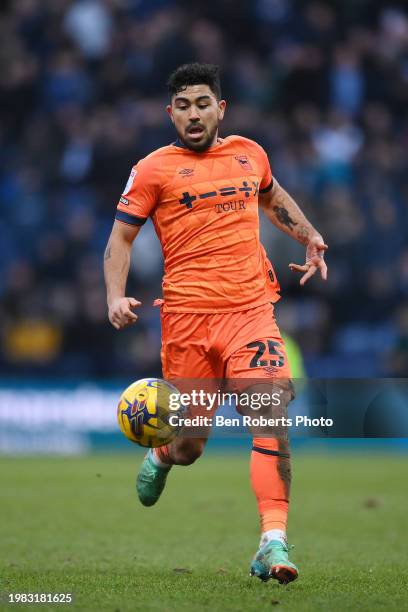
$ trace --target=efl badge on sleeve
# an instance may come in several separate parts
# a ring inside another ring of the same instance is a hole
[[[129,177],[122,195],[127,195],[129,192],[133,184],[134,177],[136,176],[137,172],[138,171],[134,168],[132,168]]]

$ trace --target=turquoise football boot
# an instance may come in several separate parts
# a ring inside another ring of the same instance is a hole
[[[296,565],[289,561],[288,556],[289,550],[287,544],[277,540],[272,540],[260,548],[251,564],[250,575],[259,577],[263,581],[267,581],[272,578],[278,580],[280,584],[286,584],[296,579],[299,573]]]
[[[136,486],[137,491],[140,502],[145,506],[152,506],[157,502],[165,486],[168,474],[172,466],[165,468],[156,466],[151,459],[152,449],[150,449],[144,459],[137,477]]]

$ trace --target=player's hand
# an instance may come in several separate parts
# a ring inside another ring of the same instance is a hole
[[[112,325],[118,330],[120,330],[135,323],[138,317],[133,311],[134,308],[141,305],[141,302],[131,297],[122,297],[114,299],[109,306],[109,319]]]
[[[289,267],[292,271],[304,273],[300,280],[300,285],[304,285],[319,269],[322,280],[327,280],[327,266],[324,260],[324,254],[328,247],[324,242],[322,237],[317,235],[311,238],[306,248],[306,261],[304,265],[295,264],[290,262]]]

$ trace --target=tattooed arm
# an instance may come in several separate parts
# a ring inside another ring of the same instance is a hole
[[[318,269],[324,281],[327,277],[327,267],[324,261],[324,252],[328,248],[320,234],[307,219],[291,196],[280,186],[278,182],[274,178],[272,189],[265,193],[261,193],[259,197],[259,204],[270,221],[279,229],[283,231],[306,247],[306,263],[302,265],[292,263],[288,265],[292,271],[300,272],[304,273],[300,280],[302,286]]]
[[[274,225],[304,245],[306,245],[311,237],[319,234],[307,219],[291,196],[281,187],[274,177],[272,189],[268,192],[260,194],[259,200],[259,204],[266,215]]]
[[[140,230],[140,226],[133,226],[124,224],[118,221],[115,221],[104,255],[104,271],[107,294],[107,300],[109,312],[109,319],[112,325],[118,330],[134,323],[139,317],[131,310],[142,303],[131,297],[125,297],[126,283],[129,270],[131,249],[134,240]]]

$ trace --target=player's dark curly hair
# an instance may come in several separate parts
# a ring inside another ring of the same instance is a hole
[[[170,76],[167,83],[170,99],[174,95],[184,90],[188,85],[207,84],[218,100],[221,100],[221,91],[219,71],[219,67],[215,65],[194,62],[194,63],[184,64],[177,68]]]

